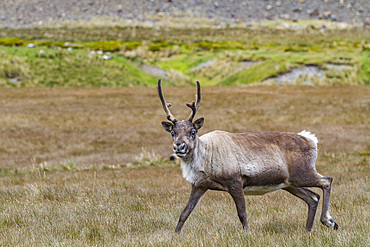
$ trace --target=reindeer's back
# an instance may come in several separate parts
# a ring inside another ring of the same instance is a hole
[[[257,176],[262,173],[266,175],[270,170],[275,171],[280,170],[280,178],[276,179],[288,178],[291,173],[301,172],[314,168],[317,152],[316,143],[308,138],[296,133],[286,132],[258,132],[236,133],[230,133],[222,131],[213,131],[200,137],[201,142],[206,143],[206,149],[207,157],[204,163],[204,168],[205,172],[213,176],[224,175],[230,175],[238,173],[244,176],[251,177]]]

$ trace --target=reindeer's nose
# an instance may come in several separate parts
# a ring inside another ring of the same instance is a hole
[[[186,144],[184,143],[180,144],[173,144],[173,150],[175,153],[180,152],[185,152],[186,150]]]

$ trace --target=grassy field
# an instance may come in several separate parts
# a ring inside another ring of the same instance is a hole
[[[0,31],[0,246],[268,246],[367,246],[370,241],[369,182],[370,59],[369,30],[359,28],[343,29],[332,23],[306,23],[304,28],[280,28],[286,25],[299,26],[302,22],[285,22],[278,26],[271,24],[217,29],[213,24],[197,29],[185,27],[181,25],[149,28],[145,26],[95,26],[87,27],[65,25],[60,28],[4,29]],[[242,229],[231,197],[226,193],[209,191],[187,221],[180,236],[173,233],[181,212],[188,200],[191,185],[182,178],[179,161],[169,162],[172,144],[169,134],[163,130],[160,122],[166,119],[154,86],[160,76],[163,80],[163,89],[167,101],[172,103],[171,111],[179,119],[188,118],[189,110],[184,103],[192,101],[195,93],[194,81],[200,80],[202,87],[202,104],[197,116],[206,118],[200,135],[217,129],[233,132],[260,131],[311,131],[319,138],[317,172],[334,177],[330,207],[331,214],[339,226],[339,231],[332,231],[321,224],[317,215],[312,233],[306,233],[304,229],[307,211],[305,203],[282,190],[262,196],[246,197],[247,210],[251,234],[246,234]],[[274,78],[307,67],[314,67],[321,76],[315,79],[302,76],[289,85],[275,85]],[[111,60],[104,60],[103,55],[113,56]]]
[[[252,234],[246,234],[242,229],[231,197],[227,193],[209,191],[203,200],[187,221],[180,235],[173,233],[179,216],[187,201],[191,186],[183,180],[179,167],[161,167],[145,166],[132,168],[47,171],[35,169],[1,177],[0,245],[5,246],[65,246],[200,246],[204,245],[231,246],[251,245],[258,246],[367,246],[369,239],[369,212],[368,159],[359,155],[320,156],[317,167],[320,172],[335,177],[331,199],[331,214],[341,227],[337,232],[322,226],[317,215],[312,233],[305,232],[306,206],[303,202],[287,193],[280,191],[263,196],[246,197],[247,211]]]
[[[171,154],[170,136],[163,130],[160,122],[166,119],[155,88],[76,89],[38,88],[3,88],[0,92],[0,138],[2,142],[0,153],[1,167],[28,167],[45,162],[53,165],[71,161],[82,166],[101,165],[119,165],[135,161],[141,152],[153,152],[167,156]],[[320,152],[329,154],[358,153],[369,151],[368,131],[369,125],[369,86],[308,87],[278,86],[252,86],[248,87],[204,87],[200,115],[205,117],[205,125],[201,130],[201,134],[217,129],[234,132],[257,131],[290,131],[299,132],[306,129],[316,133],[320,140]],[[164,83],[164,93],[168,101],[174,105],[172,112],[180,119],[188,118],[189,110],[184,103],[193,100],[195,88],[186,87],[181,89],[168,87]]]
[[[221,129],[235,132],[254,131],[300,131],[307,128],[319,137],[319,153],[317,169],[320,173],[334,178],[331,200],[331,214],[340,227],[338,231],[333,231],[321,225],[317,216],[312,234],[304,231],[307,209],[303,202],[282,190],[264,196],[246,197],[248,218],[252,233],[248,235],[242,230],[231,198],[227,193],[209,191],[186,223],[180,236],[173,233],[181,211],[186,204],[190,191],[190,185],[182,178],[179,163],[170,163],[167,158],[171,153],[171,139],[159,124],[165,117],[154,88],[120,88],[111,89],[3,88],[0,92],[1,147],[0,152],[0,246],[72,245],[77,246],[168,246],[181,245],[198,246],[222,245],[291,246],[366,246],[369,241],[369,146],[370,92],[367,86],[298,87],[294,86],[251,86],[247,87],[204,87],[202,103],[198,116],[204,116],[206,122],[200,134],[216,129]],[[172,111],[180,119],[188,116],[189,110],[183,102],[192,100],[195,88],[171,88],[164,85],[165,98],[174,105]]]
[[[193,85],[196,79],[201,80],[204,85],[225,85],[230,86],[259,83],[289,72],[299,67],[314,66],[322,70],[323,75],[316,79],[307,81],[305,77],[300,78],[292,84],[335,85],[335,84],[360,85],[370,83],[370,48],[369,39],[370,35],[368,30],[327,30],[309,27],[300,31],[282,30],[265,27],[261,29],[242,29],[234,28],[217,30],[209,29],[195,30],[191,29],[162,31],[145,28],[50,29],[20,30],[0,30],[0,87],[90,87],[153,86],[154,79],[160,77],[173,86]],[[143,65],[162,70],[162,76],[145,69]],[[96,51],[112,56],[112,60],[105,60]],[[340,67],[334,71],[333,66]],[[33,48],[26,47],[32,44]]]

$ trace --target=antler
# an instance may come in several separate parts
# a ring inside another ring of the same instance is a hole
[[[192,122],[194,117],[196,114],[199,108],[201,99],[200,85],[199,81],[196,81],[197,85],[197,94],[195,95],[196,99],[196,104],[194,101],[190,104],[191,103],[186,103],[187,106],[192,109],[192,113],[190,115],[188,119],[191,123]]]
[[[169,108],[171,105],[170,103],[166,103],[166,102],[163,95],[161,87],[161,79],[159,79],[157,89],[158,95],[160,99],[164,110],[167,115],[167,119],[173,123],[176,123],[177,121],[177,120],[171,113],[169,109]]]

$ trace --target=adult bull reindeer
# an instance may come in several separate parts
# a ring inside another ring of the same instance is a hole
[[[285,190],[303,200],[308,204],[308,216],[306,224],[306,230],[311,232],[320,196],[307,187],[320,187],[323,191],[323,203],[321,217],[321,221],[325,226],[338,229],[338,225],[329,214],[329,200],[332,181],[332,177],[320,175],[315,168],[315,163],[317,156],[317,139],[314,134],[307,131],[303,131],[299,133],[283,132],[264,132],[232,133],[216,130],[198,137],[197,133],[204,123],[204,118],[193,120],[199,108],[201,99],[200,85],[197,80],[197,87],[196,102],[186,104],[192,111],[187,120],[179,121],[172,115],[169,109],[171,105],[165,101],[161,87],[161,81],[159,79],[157,88],[158,94],[167,117],[170,122],[162,121],[162,127],[171,134],[173,141],[173,150],[180,159],[183,177],[192,184],[192,188],[190,198],[179,219],[175,232],[180,232],[187,218],[200,201],[207,189],[214,190],[227,191],[232,197],[236,205],[238,216],[244,228],[249,231],[247,221],[246,207],[244,195],[260,195],[280,189]]]

